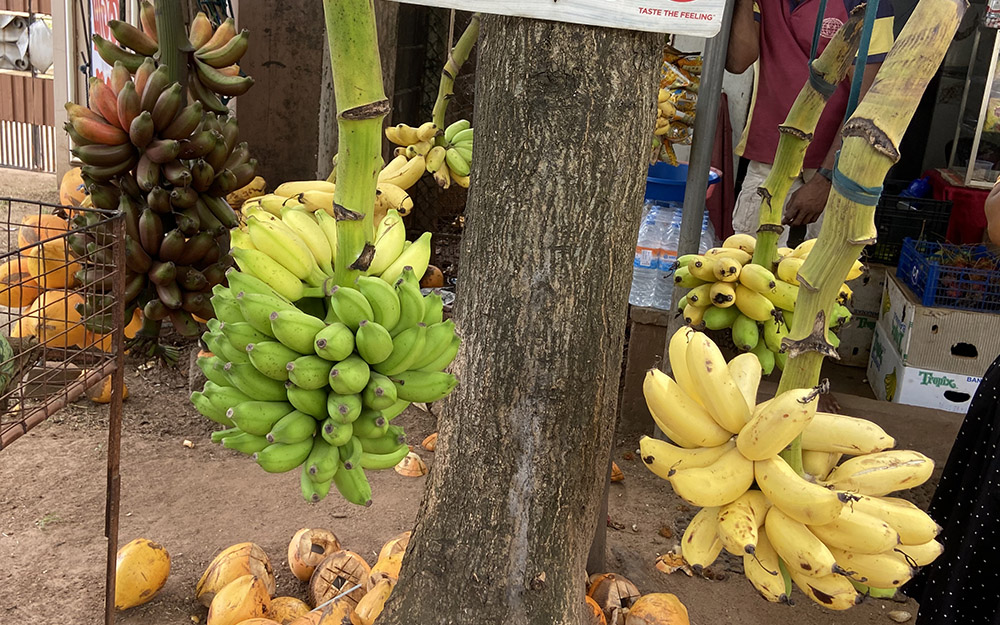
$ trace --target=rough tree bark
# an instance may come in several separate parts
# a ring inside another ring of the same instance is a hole
[[[461,254],[457,322],[464,343],[455,366],[462,383],[444,406],[435,463],[398,586],[379,622],[385,625],[579,624],[583,622],[585,566],[604,486],[614,426],[629,284],[655,110],[661,36],[499,16],[483,17],[476,104],[476,150]]]

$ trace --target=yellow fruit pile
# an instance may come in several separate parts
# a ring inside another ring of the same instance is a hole
[[[586,602],[588,607],[586,625],[689,625],[687,608],[675,595],[668,593],[651,593],[642,595],[637,587],[625,577],[612,573],[600,573],[589,576],[587,587]]]
[[[767,601],[788,601],[792,583],[813,600],[829,609],[847,609],[859,602],[865,593],[890,593],[913,577],[916,567],[930,563],[943,551],[935,537],[940,529],[928,515],[906,500],[887,495],[923,484],[933,472],[934,462],[916,451],[894,450],[895,440],[867,419],[816,412],[820,389],[793,389],[763,403],[755,403],[762,368],[753,353],[742,354],[727,363],[716,345],[704,334],[684,327],[672,337],[667,350],[674,378],[652,369],[644,381],[644,395],[655,423],[675,444],[643,436],[640,442],[641,458],[649,470],[669,481],[679,497],[701,509],[689,523],[681,541],[681,555],[695,570],[712,564],[723,549],[743,558],[745,575]],[[805,475],[798,474],[779,454],[801,434]]]
[[[775,366],[782,370],[787,357],[781,343],[791,328],[799,286],[797,274],[817,239],[807,240],[794,249],[780,248],[776,274],[769,269],[751,262],[757,240],[750,235],[736,234],[727,238],[720,247],[710,249],[704,255],[690,254],[679,257],[674,277],[676,286],[690,289],[680,301],[679,310],[688,325],[695,328],[722,331],[730,328],[735,346],[742,351],[752,352],[757,356],[766,375],[770,374]],[[845,283],[830,317],[827,339],[835,349],[840,343],[835,331],[850,320],[851,314],[846,305],[853,292]],[[857,260],[847,278],[850,282],[863,274],[863,264]]]
[[[668,45],[664,47],[658,95],[654,150],[655,160],[664,161],[675,167],[679,163],[674,151],[674,145],[689,145],[692,139],[695,111],[702,67],[702,59],[700,55],[683,53]]]

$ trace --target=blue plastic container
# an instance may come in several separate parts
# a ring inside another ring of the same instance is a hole
[[[650,166],[648,170],[645,197],[646,201],[654,201],[683,203],[685,192],[688,170],[688,163],[680,163],[676,166],[672,166],[668,163],[659,162]],[[717,170],[712,169],[709,174],[708,182],[709,196],[711,193],[714,185],[720,181],[721,175]]]
[[[1000,256],[981,245],[958,245],[942,244],[931,241],[918,241],[908,237],[904,239],[896,274],[899,279],[909,286],[924,306],[952,308],[996,313],[1000,311]],[[977,263],[978,269],[960,265],[955,260],[960,260],[962,264]]]

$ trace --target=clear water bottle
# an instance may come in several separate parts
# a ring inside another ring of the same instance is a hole
[[[667,225],[663,232],[662,253],[653,307],[663,310],[670,310],[672,305],[671,301],[674,288],[674,264],[678,256],[678,251],[682,213],[682,206],[673,203],[669,208],[665,209],[669,217]]]
[[[644,209],[638,237],[633,265],[633,278],[628,302],[634,306],[650,307],[654,305],[658,280],[660,272],[660,264],[665,231],[670,221],[663,218],[664,207],[654,203],[647,203]]]
[[[702,233],[699,245],[699,253],[703,254],[712,248],[717,246],[715,230],[709,218],[707,210],[703,220]]]

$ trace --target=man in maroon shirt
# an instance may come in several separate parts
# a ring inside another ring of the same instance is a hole
[[[757,234],[760,199],[756,191],[770,172],[778,142],[778,127],[784,120],[793,102],[808,79],[808,62],[820,0],[736,0],[725,69],[740,74],[756,63],[757,69],[749,118],[736,153],[751,161],[734,209],[733,225],[735,232]],[[793,183],[784,207],[782,223],[788,226],[808,225],[806,239],[817,236],[828,194],[836,152],[841,144],[840,132],[847,105],[853,68],[827,103],[805,157],[803,170]],[[863,97],[893,42],[893,21],[891,0],[880,0],[869,48],[869,54],[861,88]],[[817,54],[821,52],[855,7],[864,0],[827,0]],[[788,233],[787,227],[779,240],[779,245],[787,245]]]

